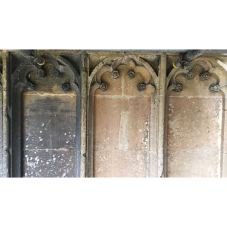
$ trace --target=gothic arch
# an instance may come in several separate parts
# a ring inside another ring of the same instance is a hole
[[[148,97],[151,93],[155,95],[157,90],[158,80],[157,75],[153,69],[146,61],[139,57],[131,56],[126,57],[120,57],[112,59],[106,58],[96,66],[89,76],[88,88],[89,96],[88,119],[88,142],[87,165],[87,176],[92,177],[94,174],[94,157],[94,123],[95,95],[97,94],[110,96],[116,94],[120,95],[125,94],[123,90],[121,94],[117,89],[119,87],[119,89],[125,89],[125,87],[130,86],[126,92],[129,96],[132,95],[142,96],[146,94]],[[122,87],[122,82],[116,82],[120,80],[123,81],[124,87]],[[113,89],[114,85],[116,88],[115,90]],[[112,84],[116,83],[115,85]]]
[[[80,131],[81,93],[81,87],[80,89],[81,80],[80,75],[68,59],[63,56],[59,55],[55,57],[47,55],[41,56],[45,61],[45,65],[39,65],[28,59],[22,59],[12,74],[11,91],[11,115],[14,120],[11,124],[12,148],[11,152],[12,158],[12,170],[11,175],[15,177],[20,177],[24,175],[23,164],[24,166],[24,144],[26,141],[23,134],[24,120],[25,109],[23,95],[30,94],[38,98],[41,97],[40,102],[45,99],[45,94],[49,93],[53,95],[46,99],[52,99],[60,98],[60,95],[67,93],[71,94],[75,93],[76,95],[75,99],[76,107],[74,112],[76,116],[75,125],[76,134],[75,143],[76,167],[75,176],[80,176],[80,139],[81,135]],[[31,98],[29,102],[33,102],[35,98]],[[68,98],[66,101],[62,101],[61,103],[67,102]],[[34,103],[35,106],[39,105]]]
[[[168,128],[168,136],[171,136],[171,145],[168,141],[168,150],[172,150],[170,154],[167,155],[166,169],[170,168],[170,172],[174,169],[174,165],[181,164],[187,167],[187,153],[192,156],[200,146],[206,146],[205,142],[206,138],[202,141],[203,136],[211,139],[206,142],[207,144],[212,140],[208,134],[204,133],[206,132],[205,127],[207,128],[212,127],[216,129],[211,132],[220,136],[214,136],[213,141],[217,140],[216,145],[212,144],[213,146],[209,152],[212,152],[219,149],[218,154],[219,165],[216,170],[215,174],[220,177],[222,176],[223,153],[226,146],[224,138],[224,134],[226,133],[226,118],[225,114],[226,98],[226,93],[225,88],[227,75],[226,71],[213,60],[206,58],[200,57],[191,62],[188,68],[173,68],[167,77],[167,82],[166,86],[167,92],[166,103]],[[176,100],[172,107],[169,106],[169,99],[176,99],[177,97],[184,99],[184,105],[178,107],[177,101]],[[177,139],[178,137],[185,141],[184,152],[178,153]],[[209,105],[214,105],[213,110],[217,112],[218,119],[214,117],[214,113],[209,113]],[[199,145],[193,146],[193,133],[198,136]],[[204,160],[216,160],[213,156],[208,157],[208,153],[204,154]],[[180,118],[184,119],[184,124],[179,123],[179,127],[176,131],[174,128],[177,124],[176,121],[181,122]],[[186,145],[190,140],[192,149],[187,150],[187,146]],[[173,157],[170,160],[175,160],[176,162],[170,165],[169,161],[169,157]],[[194,110],[192,103],[197,103]],[[182,166],[182,176],[184,176],[184,169]],[[204,176],[209,176],[209,174],[201,173]],[[181,133],[181,127],[184,127],[183,131]],[[188,116],[188,121],[184,118]],[[200,130],[195,130],[198,126]],[[185,106],[184,110],[180,107]],[[201,132],[199,135],[196,131]],[[188,135],[192,135],[191,139]],[[217,141],[221,138],[221,142]],[[206,163],[208,167],[210,163]],[[188,115],[190,111],[191,116]],[[194,121],[198,124],[196,126]],[[172,126],[171,122],[175,124]],[[170,123],[168,120],[170,118]],[[197,154],[199,154],[199,149]]]

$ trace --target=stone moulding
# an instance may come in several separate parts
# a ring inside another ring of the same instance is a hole
[[[93,177],[94,173],[93,174],[94,168],[93,152],[94,150],[93,146],[94,142],[93,140],[94,120],[94,98],[95,92],[98,88],[103,91],[107,91],[109,85],[102,81],[102,75],[108,71],[113,78],[113,79],[117,79],[121,76],[118,70],[118,66],[124,66],[128,67],[127,77],[131,80],[133,80],[138,72],[142,75],[144,80],[143,83],[139,83],[135,89],[139,92],[145,91],[147,86],[152,86],[156,90],[158,82],[158,76],[150,65],[143,59],[139,57],[133,56],[129,56],[125,57],[119,57],[114,59],[106,58],[97,65],[94,69],[89,76],[88,80],[88,84],[89,100],[87,116],[88,116],[88,148],[86,158],[87,156],[86,171],[86,176]],[[146,73],[146,75],[142,74],[145,69],[149,73],[149,77]]]

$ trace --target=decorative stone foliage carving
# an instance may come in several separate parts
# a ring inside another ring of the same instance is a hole
[[[135,76],[135,72],[132,70],[131,69],[128,73],[128,77],[131,79],[133,79]]]
[[[210,77],[210,73],[208,72],[202,72],[200,75],[200,79],[201,81],[208,80]]]
[[[117,79],[122,75],[120,75],[118,70],[116,69],[120,66],[127,66],[128,68],[128,78],[132,79],[135,78],[136,74],[139,74],[143,76],[143,71],[146,70],[150,72],[151,74],[151,78],[148,78],[144,77],[144,83],[138,84],[138,91],[144,91],[146,86],[149,85],[155,87],[157,76],[156,74],[150,65],[141,58],[132,57],[125,57],[121,58],[118,58],[111,60],[107,58],[97,66],[96,67],[93,71],[90,76],[91,83],[90,86],[93,86],[94,84],[98,84],[102,86],[98,86],[99,89],[105,89],[102,91],[106,91],[108,87],[108,83],[104,88],[104,85],[101,85],[102,84],[102,80],[101,78],[104,73],[109,72],[111,76],[115,79]]]
[[[217,78],[218,78],[218,84],[212,84],[207,88],[212,92],[217,92],[221,91],[221,87],[219,83],[220,83],[221,79],[220,76],[223,72],[221,67],[213,67],[213,66],[210,60],[206,58],[198,58],[194,60],[193,60],[187,68],[173,68],[169,74],[167,78],[167,86],[168,92],[174,91],[177,92],[181,92],[183,89],[183,85],[178,85],[175,79],[179,76],[183,76],[188,80],[194,79],[195,75],[193,71],[192,70],[195,66],[199,66],[203,69],[199,76],[200,81],[205,81],[212,77]]]
[[[54,68],[51,74],[53,78],[56,78],[63,77],[64,74],[66,69],[69,69],[70,73],[70,79],[69,81],[62,84],[62,90],[66,92],[72,89],[70,88],[72,88],[76,91],[78,91],[78,79],[79,75],[75,68],[72,65],[67,59],[61,56],[59,56],[56,60],[54,57],[48,56],[42,56],[45,61],[45,65],[48,64],[53,64]],[[43,67],[45,66],[41,66],[32,62],[26,61],[19,64],[19,65],[15,70],[13,74],[13,77],[15,82],[15,86],[17,86],[21,85],[28,89],[33,90],[35,89],[35,84],[32,80],[30,75],[32,72],[36,72],[36,76],[44,78],[46,77],[46,73]]]

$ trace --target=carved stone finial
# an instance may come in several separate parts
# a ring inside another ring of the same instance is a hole
[[[114,70],[111,72],[113,79],[116,79],[120,76],[118,71],[116,70]]]
[[[208,80],[210,78],[210,74],[207,70],[206,72],[202,72],[200,75],[200,79],[201,81]]]
[[[211,84],[209,88],[211,92],[219,92],[221,89],[220,85],[216,84]]]
[[[52,72],[52,76],[55,77],[60,77],[61,75],[60,71],[56,69],[55,68]]]
[[[186,79],[189,80],[193,79],[195,76],[195,74],[191,71],[189,71],[186,75]]]
[[[109,86],[105,83],[101,83],[100,87],[99,87],[101,91],[107,91],[108,87]]]
[[[62,84],[62,90],[66,92],[70,91],[71,90],[71,86],[69,82],[65,82],[67,83]]]
[[[130,70],[127,74],[129,78],[129,79],[133,79],[135,76],[135,72],[132,70]]]
[[[138,91],[141,92],[146,90],[146,84],[144,83],[139,83],[137,86]]]
[[[183,89],[183,84],[178,84],[180,83],[176,84],[175,85],[174,91],[177,92],[181,92]]]

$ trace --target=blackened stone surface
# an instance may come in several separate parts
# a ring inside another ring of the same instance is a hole
[[[45,150],[27,150],[25,155],[24,162],[24,167],[25,177],[74,177],[75,175],[75,164],[76,162],[75,149],[63,150],[51,150],[47,149]]]
[[[69,94],[27,93],[23,96],[24,102],[24,139],[23,137],[24,145],[24,176],[31,177],[74,177],[76,172],[76,166],[75,162],[76,158],[76,96],[74,93]]]

